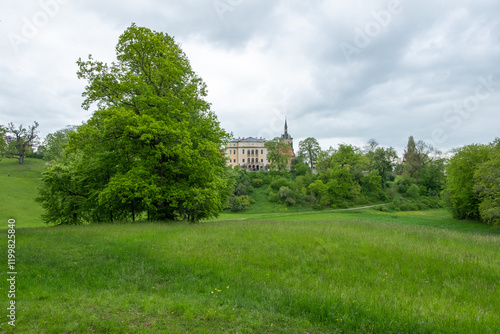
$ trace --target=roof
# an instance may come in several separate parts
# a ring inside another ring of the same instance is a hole
[[[266,141],[265,139],[252,137],[246,137],[248,138],[242,137],[244,138],[233,139],[235,140],[230,141],[231,143],[244,142],[254,142],[265,143]]]

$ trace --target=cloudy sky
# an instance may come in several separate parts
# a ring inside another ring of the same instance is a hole
[[[194,69],[208,85],[208,98],[223,127],[237,137],[275,137],[281,134],[286,116],[295,145],[307,137],[316,137],[324,150],[343,142],[362,147],[372,137],[383,146],[394,146],[400,154],[410,134],[443,150],[473,143],[489,143],[500,134],[500,2],[496,0],[380,0],[293,0],[285,1],[239,0],[132,1],[60,0],[3,0],[0,4],[0,124],[14,123],[28,125],[38,120],[41,136],[88,119],[91,112],[81,109],[84,81],[78,79],[76,61],[91,54],[98,60],[109,62],[114,60],[114,48],[120,35],[132,22],[174,36],[188,56]]]

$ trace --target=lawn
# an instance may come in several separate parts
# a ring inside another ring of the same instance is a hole
[[[45,161],[38,159],[25,159],[25,163],[20,166],[17,159],[11,159],[3,158],[0,162],[0,229],[7,228],[7,219],[16,219],[18,227],[37,227],[44,226],[41,218],[42,208],[34,199],[38,192],[38,188],[41,183],[40,179],[45,165]]]
[[[21,167],[14,159],[5,159],[0,162],[0,215],[5,224],[0,230],[4,243],[0,253],[7,266],[7,219],[16,219],[16,327],[7,324],[8,290],[6,275],[0,284],[0,303],[5,311],[0,327],[0,332],[13,333],[387,333],[497,333],[500,326],[500,230],[475,222],[454,220],[446,210],[388,213],[370,209],[345,211],[319,211],[275,205],[268,202],[263,188],[254,190],[255,204],[244,213],[224,213],[218,218],[196,224],[178,223],[125,223],[48,227],[40,221],[41,208],[33,199],[40,182],[44,161],[29,159]]]
[[[21,228],[16,231],[17,273],[17,317],[15,330],[2,321],[0,330],[9,333],[147,333],[367,333],[496,333],[500,327],[500,231],[470,222],[452,220],[445,210],[407,213],[385,213],[369,210],[356,211],[271,213],[253,216],[244,214],[235,220],[229,217],[197,224],[167,223],[114,224],[33,228]],[[0,291],[2,305],[7,305],[6,282]]]

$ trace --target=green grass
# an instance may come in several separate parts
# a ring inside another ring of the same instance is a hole
[[[240,216],[240,220],[216,220],[198,224],[174,223],[140,223],[17,229],[16,234],[18,283],[17,304],[17,319],[15,331],[2,321],[0,331],[11,333],[147,333],[367,333],[495,333],[500,327],[500,230],[469,222],[452,220],[444,209],[418,213],[385,213],[368,210],[338,212],[280,213]],[[6,283],[1,283],[1,305],[7,305]]]
[[[29,159],[21,167],[14,159],[4,159],[0,164],[0,218],[6,223],[9,218],[16,218],[16,328],[7,325],[8,288],[5,269],[0,287],[0,304],[5,311],[0,326],[0,332],[13,333],[395,333],[496,333],[500,327],[500,231],[475,222],[453,220],[445,210],[388,213],[373,210],[317,211],[269,203],[263,187],[251,193],[256,202],[245,213],[223,213],[219,218],[198,224],[176,223],[99,224],[80,226],[45,227],[40,218],[41,208],[34,201],[44,161]],[[7,259],[7,230],[2,227],[4,246],[0,246],[0,257]]]
[[[5,158],[0,161],[0,229],[6,228],[7,220],[12,219],[16,220],[18,227],[37,227],[44,226],[41,218],[42,210],[41,206],[33,200],[37,194],[41,176],[45,162],[38,159],[25,159],[25,163],[20,166],[17,159],[7,159]]]

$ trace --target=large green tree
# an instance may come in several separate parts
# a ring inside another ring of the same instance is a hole
[[[474,175],[474,192],[477,193],[481,201],[479,205],[479,213],[482,220],[487,223],[493,225],[500,225],[500,141],[498,138],[494,146],[491,150],[489,160],[479,165]]]
[[[226,176],[227,171],[225,158],[221,153],[228,138],[206,100],[206,85],[193,71],[187,57],[171,36],[132,24],[120,37],[116,47],[117,61],[110,65],[94,60],[91,55],[87,61],[78,60],[78,77],[88,81],[83,94],[85,98],[82,106],[87,109],[94,105],[98,108],[89,120],[69,136],[69,141],[62,160],[48,169],[43,178],[44,183],[39,198],[46,210],[45,221],[58,224],[88,221],[110,221],[118,219],[135,219],[144,215],[153,220],[184,219],[192,221],[215,216],[221,211],[230,192]],[[57,215],[58,208],[65,208],[66,215]]]

